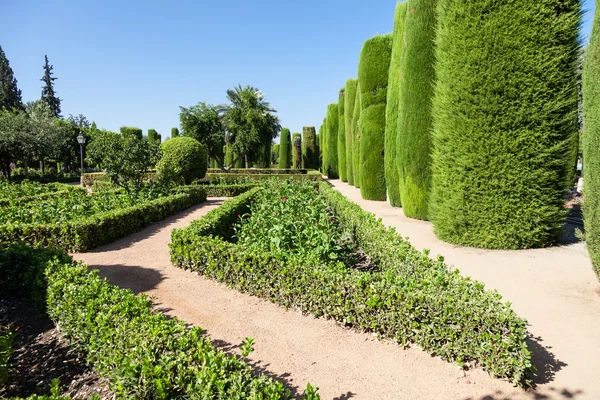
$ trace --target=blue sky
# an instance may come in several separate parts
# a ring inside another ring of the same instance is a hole
[[[2,6],[3,22],[0,26],[0,43],[9,59],[25,101],[39,99],[45,53],[54,66],[56,90],[62,101],[62,115],[82,113],[101,128],[116,130],[123,125],[157,129],[165,138],[173,127],[179,125],[179,106],[187,107],[202,101],[217,104],[224,103],[226,90],[238,84],[249,84],[261,89],[278,113],[283,125],[298,133],[304,125],[320,127],[328,104],[337,100],[337,93],[347,79],[356,76],[359,52],[364,41],[376,34],[389,33],[392,29],[396,0],[359,1],[355,0],[325,0],[193,1],[123,0],[89,1],[5,0]],[[594,0],[584,0],[583,37],[589,35],[595,4]]]

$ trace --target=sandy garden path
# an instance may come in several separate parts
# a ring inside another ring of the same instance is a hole
[[[294,392],[300,395],[308,382],[318,386],[323,399],[462,399],[467,400],[542,399],[600,399],[599,361],[600,299],[597,283],[582,249],[572,248],[525,252],[492,252],[457,248],[443,244],[427,233],[430,229],[426,223],[405,220],[401,211],[381,203],[357,201],[366,209],[385,217],[384,223],[398,225],[405,236],[414,236],[415,245],[446,254],[448,262],[461,266],[465,272],[501,290],[515,305],[516,312],[532,321],[532,332],[545,340],[536,346],[537,359],[550,366],[542,370],[538,392],[524,392],[479,370],[464,373],[456,366],[432,357],[417,349],[403,350],[393,344],[376,341],[372,336],[342,328],[330,321],[314,319],[281,308],[264,300],[246,295],[204,278],[171,266],[168,248],[171,229],[185,226],[221,204],[224,199],[211,199],[205,203],[154,225],[138,233],[88,253],[76,254],[74,258],[86,262],[114,284],[155,296],[158,308],[163,312],[204,328],[217,346],[227,351],[239,354],[238,346],[247,335],[256,339],[255,351],[250,357],[254,368],[284,382]],[[335,186],[356,202],[357,190],[334,180]],[[553,346],[549,350],[541,346]]]

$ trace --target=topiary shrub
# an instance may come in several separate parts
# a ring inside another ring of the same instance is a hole
[[[386,201],[386,189],[384,163],[385,125],[386,102],[389,70],[393,38],[392,35],[380,35],[368,40],[364,43],[360,56],[358,76],[361,93],[361,125],[360,154],[359,159],[360,163],[361,183],[360,181],[361,194],[364,199],[371,200]]]
[[[400,64],[404,40],[404,22],[406,18],[407,3],[398,3],[396,7],[394,23],[393,42],[390,67],[389,71],[386,113],[385,148],[384,160],[385,168],[385,177],[387,189],[387,194],[390,204],[395,207],[401,207],[401,202],[399,184],[399,175],[397,161],[397,153],[396,149],[397,145],[398,119],[400,99]]]
[[[360,189],[360,126],[361,104],[360,83],[357,84],[356,97],[354,107],[352,123],[352,158],[354,181],[354,186]]]
[[[344,101],[345,112],[344,115],[345,132],[346,136],[345,144],[346,148],[346,170],[347,180],[350,185],[354,185],[353,158],[352,122],[353,118],[354,106],[356,99],[356,95],[358,80],[356,79],[349,79],[346,83]]]
[[[291,167],[291,160],[289,156],[290,154],[291,141],[290,130],[287,128],[283,128],[280,135],[280,143],[279,164],[279,168],[287,169]]]
[[[177,137],[165,142],[161,146],[162,156],[156,167],[156,173],[159,180],[176,182],[184,184],[191,184],[193,180],[204,178],[207,170],[207,152],[206,147],[196,140],[189,137]]]
[[[318,169],[319,159],[318,149],[317,144],[317,137],[315,127],[303,127],[303,150],[304,168],[309,169]]]
[[[120,127],[120,133],[123,134],[130,134],[136,136],[139,140],[143,139],[143,132],[141,128],[134,127],[130,127],[122,126],[124,127]]]
[[[600,277],[600,12],[596,9],[593,25],[593,29],[587,49],[583,75],[584,134],[583,139],[583,158],[585,179],[584,194],[584,219],[586,235],[586,242],[595,271]]]
[[[436,44],[437,80],[433,102],[433,186],[431,204],[431,215],[436,234],[443,240],[462,245],[495,249],[518,249],[547,246],[557,241],[565,216],[564,199],[565,189],[573,183],[578,126],[578,85],[577,67],[579,55],[578,29],[581,17],[580,2],[576,0],[490,2],[486,0],[439,0]],[[402,194],[403,206],[407,203]]]
[[[303,162],[302,155],[302,138],[300,133],[294,133],[292,136],[292,169],[303,169],[302,162]]]
[[[343,182],[347,182],[346,159],[346,147],[345,114],[345,88],[340,90],[339,94],[338,105],[338,119],[339,117],[338,126],[337,145],[338,155],[338,169],[340,178]]]
[[[338,110],[338,103],[333,103],[328,106],[327,113],[327,125],[326,130],[327,134],[326,151],[327,161],[325,174],[331,179],[339,179],[338,163],[337,140],[339,119]]]
[[[148,140],[151,142],[160,142],[158,132],[154,129],[149,129],[148,132]]]
[[[409,11],[406,16],[403,40],[404,44],[400,64],[399,93],[399,114],[397,136],[397,162],[399,177],[399,191],[404,213],[407,217],[427,220],[431,181],[431,142],[432,116],[431,111],[435,74],[434,65],[435,13],[437,0],[410,0],[408,4]]]
[[[180,136],[180,132],[179,132],[178,128],[175,127],[171,129],[171,138],[179,137]]]

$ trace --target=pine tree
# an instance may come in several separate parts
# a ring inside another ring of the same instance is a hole
[[[23,110],[22,97],[21,92],[17,86],[17,81],[10,66],[9,62],[1,46],[0,47],[0,110],[4,108],[8,110],[18,109],[19,110]]]
[[[59,118],[60,117],[61,107],[61,99],[57,97],[54,88],[54,82],[57,78],[53,77],[52,71],[54,67],[51,65],[49,63],[47,55],[45,55],[44,76],[40,80],[45,83],[42,89],[41,100],[45,102],[49,107],[53,116]]]
[[[579,0],[544,0],[495,1],[483,0],[438,0],[435,55],[437,80],[433,100],[433,174],[430,213],[436,234],[442,239],[460,245],[498,249],[518,249],[547,246],[558,241],[565,218],[564,195],[566,189],[574,186],[578,132],[578,104],[579,26],[581,19],[581,5]]]

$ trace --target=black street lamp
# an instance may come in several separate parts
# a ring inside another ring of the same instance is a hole
[[[86,140],[86,138],[81,134],[77,136],[77,140],[80,146],[81,165],[81,172],[83,175],[84,170],[83,157],[83,144],[85,144]]]

